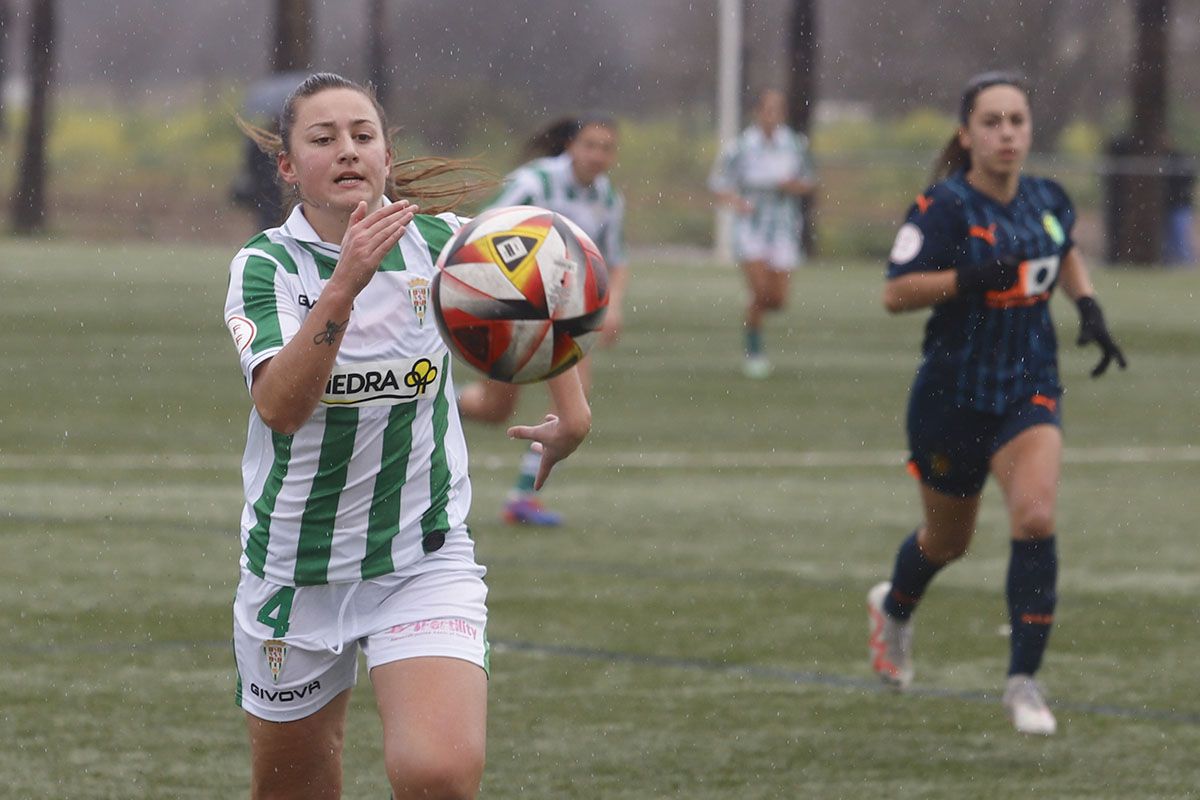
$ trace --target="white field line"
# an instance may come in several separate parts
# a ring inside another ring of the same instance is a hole
[[[903,464],[908,454],[899,450],[814,451],[789,450],[720,452],[667,451],[632,454],[590,453],[586,451],[573,455],[569,462],[581,468],[602,468],[640,470],[765,468],[770,469],[811,469],[869,467],[893,467]],[[125,454],[88,455],[84,454],[0,455],[0,471],[43,470],[88,471],[95,472],[145,470],[187,471],[202,470],[237,470],[239,461],[234,455],[172,453],[155,455]],[[1063,462],[1077,464],[1160,464],[1200,462],[1200,445],[1181,446],[1066,448]],[[514,456],[473,456],[471,468],[481,470],[512,469]]]

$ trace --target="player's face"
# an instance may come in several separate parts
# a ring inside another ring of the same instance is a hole
[[[570,155],[575,176],[582,185],[590,185],[597,177],[608,172],[615,163],[617,151],[617,136],[614,130],[606,126],[598,124],[589,124],[584,126],[567,147],[566,152]]]
[[[1021,89],[1010,85],[997,85],[985,89],[978,94],[966,128],[960,134],[960,142],[970,151],[973,168],[979,168],[991,173],[1006,175],[1020,171],[1030,150],[1032,142],[1032,121],[1027,97]]]
[[[764,93],[755,110],[755,119],[759,126],[767,131],[772,131],[776,127],[784,123],[786,115],[786,103],[784,95],[778,91],[772,90]]]
[[[297,101],[295,123],[285,152],[279,156],[279,170],[284,181],[299,187],[301,197],[306,206],[346,213],[352,211],[360,201],[367,201],[369,211],[380,206],[391,163],[391,152],[372,100],[357,90],[334,87]]]

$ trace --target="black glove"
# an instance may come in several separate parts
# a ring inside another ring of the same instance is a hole
[[[1012,287],[1017,281],[1022,260],[1018,256],[1008,255],[988,261],[959,267],[955,270],[958,295],[979,294],[989,291],[1004,291]]]
[[[1121,369],[1126,369],[1127,363],[1122,352],[1113,340],[1109,332],[1100,306],[1090,295],[1078,299],[1076,303],[1080,316],[1080,330],[1076,345],[1083,346],[1093,342],[1097,343],[1102,351],[1102,358],[1091,372],[1093,378],[1098,377],[1104,373],[1114,358]]]

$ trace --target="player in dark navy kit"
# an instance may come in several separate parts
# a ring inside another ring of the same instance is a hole
[[[1046,646],[1056,604],[1055,510],[1062,449],[1061,394],[1049,297],[1059,284],[1077,306],[1082,320],[1078,344],[1097,343],[1103,354],[1092,375],[1100,376],[1114,359],[1124,369],[1125,358],[1109,334],[1084,263],[1071,237],[1075,217],[1070,199],[1056,182],[1021,174],[1033,138],[1028,97],[1019,77],[989,72],[970,81],[962,95],[959,129],[944,151],[934,186],[917,198],[897,236],[889,260],[883,301],[890,313],[930,308],[921,362],[911,391],[907,421],[912,473],[918,478],[925,519],[899,547],[891,580],[874,586],[868,596],[872,669],[889,685],[903,690],[912,682],[912,615],[933,576],[943,567],[966,553],[974,532],[982,488],[990,472],[1000,485],[1009,515],[1012,547],[1006,585],[1011,625],[1010,663],[1003,701],[1018,732],[1052,734],[1057,726],[1035,677]]]

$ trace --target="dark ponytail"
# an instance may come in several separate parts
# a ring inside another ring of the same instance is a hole
[[[933,182],[939,182],[960,171],[966,171],[970,169],[971,159],[969,151],[963,147],[956,132],[946,144],[935,162],[932,177]]]
[[[523,153],[523,159],[528,160],[536,158],[561,155],[580,132],[587,126],[596,125],[615,131],[617,127],[615,118],[607,114],[596,112],[586,114],[559,118],[542,127],[527,140]]]

